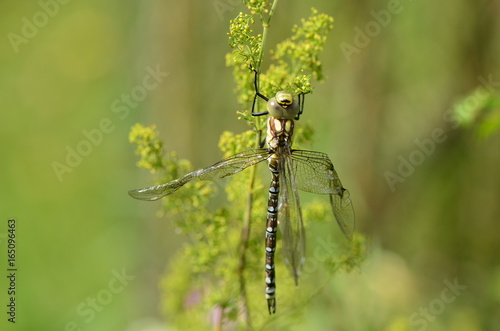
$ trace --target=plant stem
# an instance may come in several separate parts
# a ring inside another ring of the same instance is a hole
[[[246,286],[244,273],[246,266],[246,253],[250,236],[251,228],[252,211],[254,195],[253,191],[255,182],[256,172],[256,167],[252,167],[251,170],[249,186],[248,188],[249,192],[243,227],[242,229],[241,240],[239,263],[238,268],[239,279],[240,285],[240,292],[242,297],[243,303],[243,313],[244,319],[248,329],[252,329],[246,289]]]
[[[268,15],[267,20],[264,20],[262,12],[261,15],[260,13],[263,27],[262,38],[262,44],[259,52],[258,59],[256,65],[256,69],[260,74],[260,68],[262,61],[263,55],[263,51],[267,37],[268,28],[270,27],[270,22],[276,8],[278,1],[279,0],[274,0]]]
[[[248,192],[249,192],[242,231],[238,271],[240,286],[240,291],[243,303],[243,315],[248,330],[252,329],[246,289],[246,285],[244,273],[246,266],[246,254],[251,231],[251,225],[254,195],[254,191],[257,166],[251,167],[250,180],[248,187]],[[261,135],[259,134],[256,138],[256,145],[259,146],[260,144]]]

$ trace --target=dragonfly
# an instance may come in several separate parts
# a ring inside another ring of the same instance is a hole
[[[295,122],[303,112],[305,94],[301,93],[295,98],[293,94],[285,91],[278,91],[273,98],[268,98],[259,92],[258,83],[258,73],[255,71],[255,95],[252,106],[252,116],[270,115],[267,121],[267,136],[260,148],[250,149],[224,159],[208,167],[191,172],[175,180],[156,186],[129,191],[129,195],[136,199],[154,201],[173,193],[192,180],[215,180],[238,173],[247,168],[266,161],[272,177],[269,189],[265,242],[265,296],[267,300],[269,314],[276,314],[276,286],[275,257],[278,227],[281,231],[284,260],[297,285],[306,254],[306,238],[298,190],[323,195],[328,195],[334,216],[341,230],[349,240],[353,236],[355,217],[349,191],[343,187],[338,175],[328,155],[321,152],[293,149],[292,142]],[[257,96],[266,101],[266,111],[255,112]]]

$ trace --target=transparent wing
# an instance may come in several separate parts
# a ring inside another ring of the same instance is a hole
[[[351,241],[353,234],[354,230],[355,220],[354,210],[350,199],[350,195],[348,190],[342,188],[342,193],[330,195],[330,202],[336,219],[345,236]]]
[[[303,191],[319,194],[329,194],[332,208],[335,217],[341,229],[347,238],[351,240],[354,229],[355,219],[352,203],[349,196],[349,192],[344,188],[332,163],[328,156],[324,153],[312,151],[300,150],[293,150],[291,156],[293,163],[293,167],[296,172],[296,182],[297,188]]]
[[[284,255],[286,264],[294,278],[297,285],[298,283],[298,278],[300,274],[300,270],[305,260],[305,232],[296,181],[296,172],[293,161],[290,157],[281,157],[280,161],[280,186],[278,212],[278,220],[282,237]]]
[[[221,178],[238,173],[248,167],[266,160],[270,154],[266,149],[250,149],[220,161],[209,167],[191,172],[178,179],[157,186],[129,191],[129,195],[136,199],[145,200],[156,200],[174,192],[181,187],[193,179],[206,180],[212,180]]]

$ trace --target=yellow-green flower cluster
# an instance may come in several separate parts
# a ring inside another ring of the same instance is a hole
[[[145,127],[140,124],[135,124],[131,129],[129,136],[129,141],[137,145],[135,154],[140,155],[140,159],[137,164],[141,168],[147,169],[153,174],[164,167],[163,144],[159,138],[156,130],[156,126]]]
[[[276,46],[275,50],[271,51],[271,62],[266,71],[261,69],[263,53],[264,34],[255,34],[253,27],[256,21],[255,15],[259,16],[263,32],[265,34],[269,27],[267,23],[270,17],[265,17],[269,10],[263,10],[268,7],[261,1],[246,1],[247,4],[252,4],[251,14],[240,13],[230,24],[229,43],[234,50],[226,56],[226,64],[233,67],[233,75],[236,82],[236,92],[238,96],[238,102],[245,107],[249,107],[255,95],[254,78],[254,71],[260,72],[259,85],[260,92],[264,95],[273,96],[277,91],[285,90],[297,95],[301,93],[306,94],[312,92],[311,79],[323,80],[322,66],[319,56],[323,49],[326,37],[333,27],[333,18],[325,14],[321,14],[313,7],[310,18],[302,19],[300,26],[295,25],[292,30],[292,35]],[[257,130],[262,127],[258,121],[249,116],[241,116],[246,120]]]
[[[319,14],[317,10],[312,8],[310,18],[301,20],[301,26],[295,25],[292,29],[292,36],[276,46],[276,50],[273,57],[278,61],[279,65],[283,65],[291,70],[291,75],[294,76],[302,72],[306,72],[312,74],[315,80],[323,80],[322,65],[319,56],[323,50],[327,35],[333,28],[334,18],[325,14]],[[288,65],[282,63],[286,61]],[[309,87],[303,87],[307,90]]]
[[[268,9],[269,5],[268,1],[262,0],[244,0],[243,2],[247,7],[252,15],[258,15],[256,14],[263,15],[264,13],[268,13]]]

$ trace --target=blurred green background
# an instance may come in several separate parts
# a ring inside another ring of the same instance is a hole
[[[2,103],[0,178],[0,329],[7,330],[171,330],[171,324],[161,313],[159,282],[169,260],[184,240],[167,220],[154,217],[160,205],[132,200],[126,191],[151,184],[151,178],[135,166],[134,148],[128,141],[129,128],[135,123],[157,124],[167,147],[200,168],[220,159],[217,143],[222,130],[242,131],[247,128],[237,117],[231,70],[225,67],[228,23],[244,7],[235,1],[42,1],[0,2],[0,99]],[[305,309],[303,323],[295,329],[339,330],[500,330],[500,259],[499,255],[500,135],[478,138],[474,125],[467,129],[456,127],[447,115],[454,105],[489,80],[491,90],[498,94],[500,79],[500,1],[466,0],[436,2],[396,1],[281,1],[273,18],[270,45],[288,36],[291,26],[308,14],[311,6],[334,17],[335,22],[322,57],[327,82],[318,84],[308,99],[302,120],[310,121],[317,130],[314,150],[328,152],[351,195],[357,215],[357,230],[372,238],[369,258],[359,271],[335,277]],[[18,242],[17,324],[7,323],[6,235],[8,218],[16,218]],[[435,130],[443,133],[439,141],[429,142]],[[388,183],[388,173],[400,176],[398,182]],[[427,153],[420,152],[417,141],[427,143]],[[325,235],[311,228],[308,236]],[[346,56],[346,44],[357,49]],[[402,166],[403,160],[414,164],[409,168]],[[156,85],[151,72],[158,72]],[[363,39],[359,31],[370,34]]]

